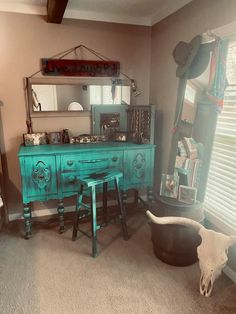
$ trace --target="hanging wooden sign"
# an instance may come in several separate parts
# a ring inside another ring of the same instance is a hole
[[[82,60],[60,59],[48,59],[45,58],[41,59],[42,65],[42,74],[52,76],[74,76],[105,77],[115,77],[119,76],[120,72],[120,63],[117,61],[106,61],[86,60]]]

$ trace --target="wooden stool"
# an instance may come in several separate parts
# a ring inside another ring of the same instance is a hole
[[[103,214],[104,222],[107,223],[107,194],[108,182],[114,181],[115,185],[116,196],[120,213],[120,217],[123,231],[123,236],[125,240],[128,240],[128,236],[125,211],[121,199],[119,185],[119,179],[123,176],[122,172],[115,170],[105,170],[101,173],[95,173],[82,175],[78,177],[78,181],[80,184],[80,191],[77,196],[76,209],[73,229],[72,240],[75,241],[77,237],[78,227],[80,215],[80,210],[82,206],[90,210],[92,217],[91,221],[92,227],[92,256],[95,257],[97,256],[97,242],[96,240],[97,236],[96,234],[97,230],[101,228],[101,225],[97,225],[96,210],[96,186],[103,184]],[[83,196],[84,188],[91,188],[91,207],[83,203]]]

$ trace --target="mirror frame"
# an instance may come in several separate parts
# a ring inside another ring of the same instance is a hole
[[[77,116],[86,117],[91,116],[91,110],[79,111],[34,111],[33,106],[32,85],[35,84],[43,85],[47,84],[52,85],[97,85],[99,79],[99,85],[111,85],[111,81],[116,79],[122,81],[122,86],[131,86],[131,81],[127,79],[114,78],[110,77],[105,78],[99,77],[31,77],[26,79],[27,99],[28,112],[31,117],[38,117],[36,118],[43,117],[66,117]]]

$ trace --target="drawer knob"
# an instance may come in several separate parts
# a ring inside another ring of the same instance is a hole
[[[112,162],[116,162],[118,159],[118,157],[113,157],[112,160]]]
[[[68,160],[67,163],[68,166],[72,166],[74,162],[72,161],[74,160]]]

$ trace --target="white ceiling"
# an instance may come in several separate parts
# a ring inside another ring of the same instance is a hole
[[[111,22],[150,26],[161,20],[167,16],[173,13],[193,0],[69,0],[64,16],[66,18]],[[45,15],[47,14],[46,10],[47,0],[0,0],[0,11],[33,14]]]

